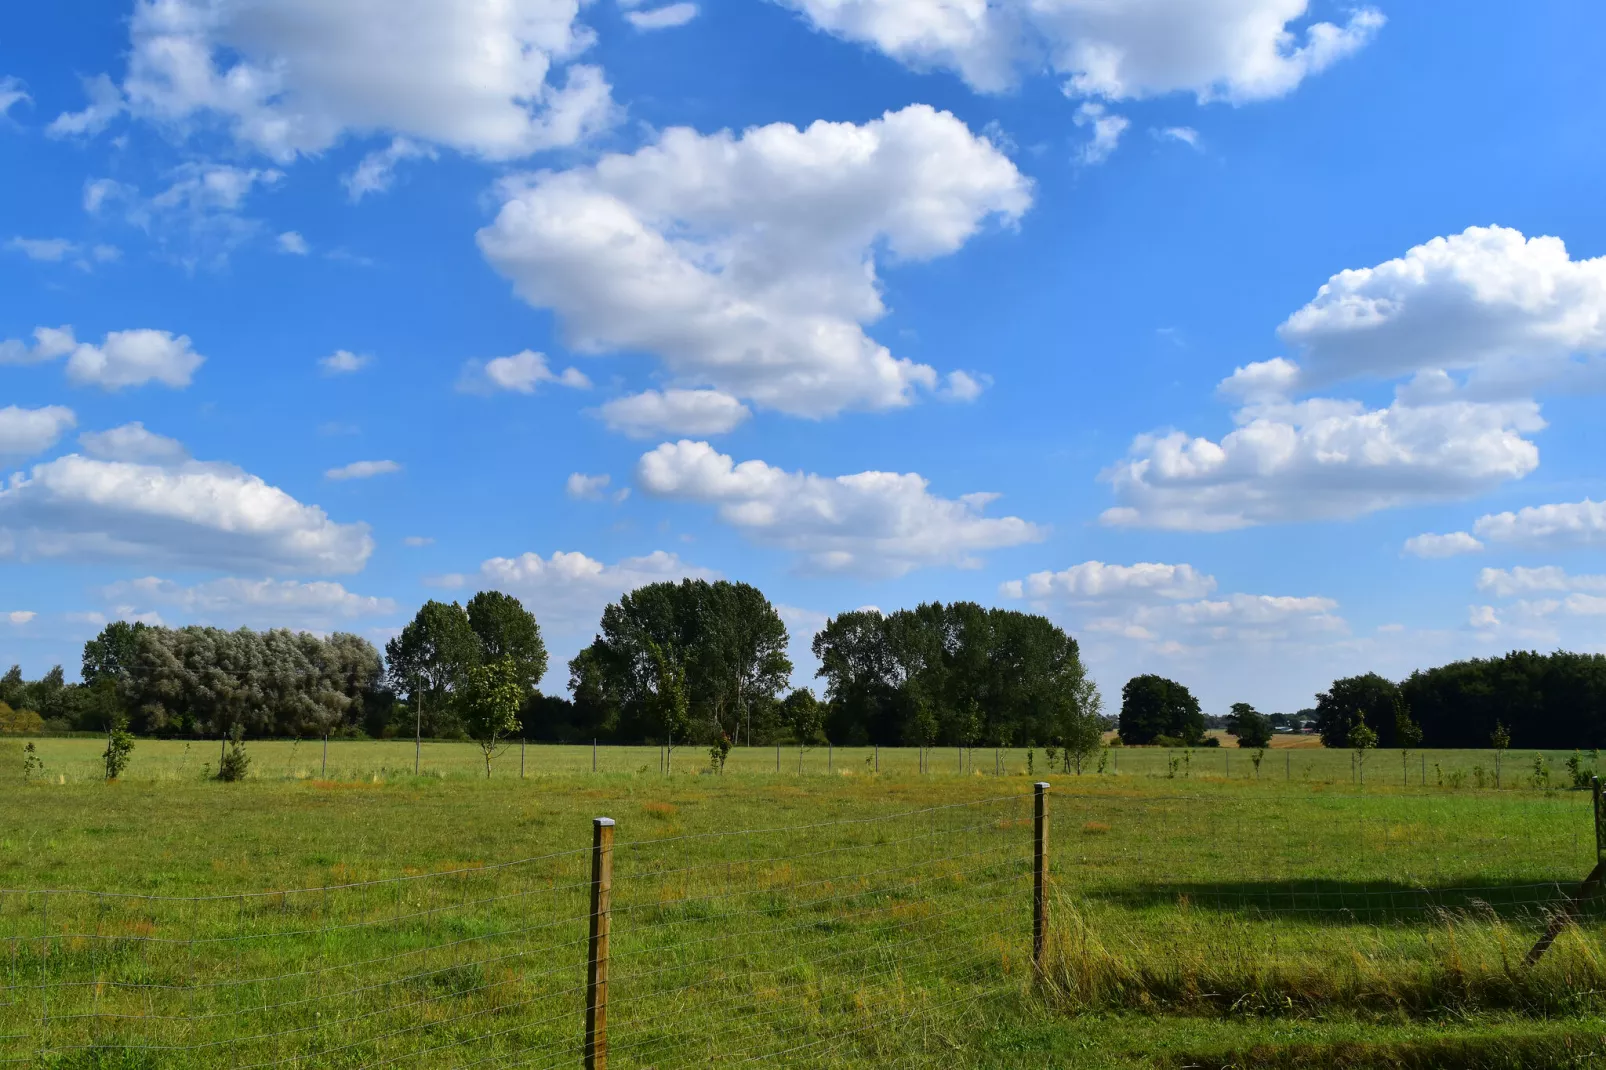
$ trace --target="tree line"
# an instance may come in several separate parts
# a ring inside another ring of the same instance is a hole
[[[867,609],[836,615],[812,639],[823,696],[791,687],[788,628],[764,594],[748,584],[687,580],[642,586],[605,608],[594,640],[567,663],[570,698],[540,691],[549,660],[539,624],[518,599],[497,591],[480,592],[465,603],[428,601],[382,653],[362,636],[112,622],[84,646],[81,683],[68,683],[60,666],[29,682],[15,665],[0,680],[0,731],[105,730],[119,724],[138,735],[282,737],[367,736],[731,745],[784,743],[906,746],[1054,746],[1085,757],[1113,724],[1123,744],[1207,745],[1206,725],[1222,725],[1245,746],[1265,746],[1276,723],[1309,719],[1330,748],[1369,738],[1378,746],[1485,747],[1498,737],[1519,748],[1568,749],[1606,746],[1606,654],[1516,652],[1420,670],[1399,683],[1373,673],[1336,680],[1298,715],[1267,715],[1239,702],[1221,719],[1206,715],[1186,685],[1154,674],[1139,675],[1124,684],[1119,717],[1108,720],[1074,639],[1043,616],[965,603],[929,603],[887,614]]]
[[[1076,641],[1044,617],[964,603],[931,603],[889,614],[860,610],[832,618],[813,640],[825,697],[792,687],[788,629],[772,603],[755,586],[687,579],[641,587],[604,608],[595,639],[567,663],[571,698],[540,691],[549,660],[538,621],[517,599],[497,591],[479,592],[465,604],[429,601],[381,652],[361,636],[111,623],[84,646],[81,684],[67,684],[60,667],[29,683],[15,666],[0,684],[0,700],[59,729],[103,731],[119,725],[138,735],[186,737],[312,737],[338,735],[506,740],[735,745],[750,744],[1053,745],[1083,753],[1097,748],[1103,728],[1099,694],[1080,659]]]

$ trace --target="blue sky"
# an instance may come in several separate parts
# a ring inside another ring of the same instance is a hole
[[[1211,710],[1239,700],[1296,710],[1338,674],[1411,669],[1516,647],[1602,650],[1606,616],[1601,405],[1606,362],[1606,230],[1599,199],[1606,92],[1593,62],[1606,14],[1586,5],[1343,5],[1297,0],[798,0],[731,2],[79,0],[7,10],[0,32],[0,662],[69,668],[105,619],[352,630],[382,644],[422,601],[497,586],[523,597],[547,631],[556,690],[604,604],[633,585],[688,574],[754,582],[784,609],[805,683],[811,630],[840,610],[961,599],[1046,612],[1074,633],[1112,704],[1129,674],[1156,671],[1191,684]]]

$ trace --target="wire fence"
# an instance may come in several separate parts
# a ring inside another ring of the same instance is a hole
[[[593,850],[579,847],[515,862],[297,890],[189,898],[61,890],[0,891],[0,1065],[130,1067],[575,1066],[585,1054]],[[1031,954],[1033,827],[1031,795],[1013,795],[876,817],[765,830],[621,840],[613,847],[608,1019],[613,1066],[664,1067],[778,1061],[798,1065],[860,1060],[897,1041],[900,1027],[1019,986]]]

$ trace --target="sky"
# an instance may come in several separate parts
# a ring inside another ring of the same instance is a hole
[[[1112,709],[1126,678],[1150,671],[1187,683],[1213,713],[1236,701],[1295,711],[1340,675],[1411,670],[1514,649],[1606,650],[1606,218],[1605,88],[1596,60],[1606,9],[1584,3],[1232,0],[63,0],[0,12],[0,662],[76,673],[83,642],[110,620],[353,631],[382,646],[425,601],[505,589],[536,613],[553,656],[545,687],[560,693],[605,604],[638,585],[689,576],[747,581],[765,591],[789,625],[798,685],[812,683],[811,635],[834,613],[960,600],[1047,614],[1075,636]]]

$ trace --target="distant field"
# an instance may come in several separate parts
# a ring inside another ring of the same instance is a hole
[[[20,742],[0,742],[0,810],[0,1064],[140,1070],[210,1066],[576,1066],[590,818],[617,818],[615,1067],[685,1067],[710,1065],[1048,1067],[1585,1065],[1606,1034],[1606,951],[1593,907],[1534,971],[1520,964],[1548,915],[1596,859],[1588,793],[1532,788],[1531,755],[1506,755],[1502,791],[1473,787],[1473,767],[1494,768],[1490,752],[1427,752],[1428,788],[1402,786],[1398,751],[1371,755],[1364,788],[1351,782],[1349,752],[1268,753],[1257,780],[1245,752],[1199,749],[1169,777],[1177,751],[1122,748],[1119,773],[1045,774],[1040,750],[1028,777],[1025,750],[976,751],[963,776],[955,749],[933,751],[925,776],[913,751],[858,749],[798,750],[739,749],[717,778],[700,750],[676,750],[673,777],[660,776],[655,748],[598,748],[545,746],[504,752],[488,783],[473,744],[425,744],[418,778],[410,742],[331,742],[325,774],[320,743],[251,743],[252,778],[230,786],[201,779],[217,744],[141,741],[122,783],[97,780],[97,739],[35,740],[44,774],[24,783]],[[1029,981],[1030,784],[1051,780],[1052,929],[1047,985]],[[1460,789],[1436,787],[1435,765],[1464,779]],[[132,899],[40,890],[70,889],[173,898]],[[1547,755],[1558,783],[1565,754]]]

